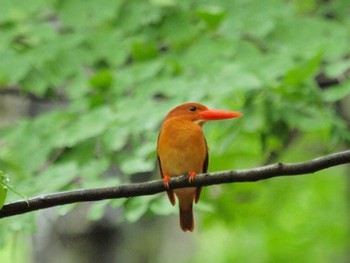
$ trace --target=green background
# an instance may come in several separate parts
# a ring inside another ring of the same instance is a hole
[[[169,110],[178,104],[189,101],[198,101],[212,108],[236,110],[245,114],[238,120],[207,123],[204,129],[210,149],[209,171],[251,168],[278,161],[289,162],[303,161],[348,148],[350,140],[349,126],[350,118],[350,5],[348,0],[333,0],[200,1],[152,0],[148,1],[98,0],[31,0],[0,0],[0,169],[4,172],[0,192],[0,204],[23,198],[7,188],[6,184],[25,198],[65,190],[117,185],[123,183],[145,181],[159,178],[156,165],[156,141],[161,121]],[[238,183],[205,188],[199,204],[195,206],[196,229],[193,234],[181,233],[178,225],[177,208],[172,208],[164,194],[131,199],[111,200],[76,206],[72,205],[0,220],[0,262],[45,262],[44,243],[48,244],[52,253],[60,251],[60,258],[50,258],[51,262],[170,262],[347,262],[350,255],[349,167],[343,166],[300,177],[277,178],[255,183]],[[43,239],[52,232],[59,244]],[[86,241],[88,234],[95,243]],[[91,231],[98,226],[98,233]]]

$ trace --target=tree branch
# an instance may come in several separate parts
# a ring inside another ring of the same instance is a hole
[[[236,170],[232,170],[202,174],[198,174],[193,182],[189,183],[187,176],[181,176],[170,179],[170,189],[182,188],[192,186],[205,186],[219,184],[238,182],[253,182],[280,176],[293,176],[312,173],[325,169],[339,165],[350,163],[350,150],[339,152],[305,162],[293,163],[289,164],[279,163],[274,164],[251,169]],[[4,205],[0,212],[0,218],[3,218],[38,210],[56,206],[80,202],[95,201],[107,199],[126,198],[147,195],[151,195],[166,191],[162,180],[157,180],[148,182],[133,184],[126,184],[118,186],[101,188],[76,190],[56,193],[34,197],[24,200],[17,201]]]

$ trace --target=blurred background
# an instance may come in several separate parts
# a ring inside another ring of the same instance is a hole
[[[209,171],[251,168],[279,161],[288,162],[304,161],[348,148],[350,144],[350,4],[348,0],[231,0],[206,1],[202,0],[101,0],[0,0],[0,169],[10,179],[8,183],[18,194],[8,190],[5,202],[65,190],[109,186],[159,179],[155,149],[160,124],[167,112],[178,104],[189,101],[198,101],[209,107],[243,112],[245,116],[236,120],[205,124],[204,129],[210,149]],[[195,233],[182,233],[179,227],[177,207],[172,207],[164,193],[152,196],[63,206],[0,220],[0,261],[4,263],[89,262],[310,262],[350,262],[350,189],[349,166],[340,166],[306,176],[271,179],[255,183],[239,183],[206,187],[195,209]]]

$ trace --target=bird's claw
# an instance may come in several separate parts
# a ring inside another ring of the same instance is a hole
[[[196,175],[196,172],[192,171],[188,173],[189,179],[190,184],[194,179]]]
[[[165,188],[169,189],[169,185],[170,177],[171,176],[167,175],[163,177],[165,178],[163,180]]]

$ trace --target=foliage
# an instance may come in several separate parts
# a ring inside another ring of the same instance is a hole
[[[8,188],[6,182],[5,182],[8,178],[4,175],[2,171],[0,171],[0,180],[1,178],[0,185],[0,209],[2,208],[5,202],[7,196],[7,192]]]
[[[199,101],[211,107],[219,107],[242,111],[246,115],[241,120],[207,124],[205,130],[211,150],[210,171],[257,166],[271,160],[300,161],[349,145],[350,137],[346,124],[336,110],[334,105],[350,93],[350,81],[345,78],[350,65],[349,52],[350,22],[348,1],[287,1],[279,0],[257,1],[154,0],[146,1],[105,0],[47,1],[2,0],[0,18],[0,84],[3,88],[18,87],[23,95],[27,94],[50,102],[65,101],[63,107],[56,107],[33,118],[24,118],[14,125],[1,129],[0,168],[8,174],[16,191],[26,196],[35,195],[69,189],[112,185],[128,181],[155,170],[155,147],[159,125],[166,112],[173,106],[184,101]],[[345,259],[349,213],[345,204],[345,179],[341,176],[329,176],[332,172],[301,179],[271,180],[271,182],[206,189],[203,200],[208,202],[207,209],[216,213],[203,213],[203,235],[213,236],[217,231],[226,235],[213,237],[217,242],[208,244],[204,237],[200,244],[209,247],[216,259],[221,255],[221,262],[235,260],[247,262],[253,247],[262,253],[261,262],[284,261],[292,255],[296,261],[318,258],[320,262]],[[125,206],[124,220],[133,222],[148,212],[159,214],[173,213],[169,205],[158,198],[138,198],[140,199],[117,201],[113,206]],[[330,88],[322,89],[316,79],[320,73],[342,81]],[[26,228],[27,217],[18,217],[9,225]],[[6,234],[12,227],[2,228],[0,238],[5,241]],[[242,249],[229,256],[231,244]],[[18,196],[8,193],[7,202],[15,200]],[[101,215],[101,209],[95,209],[97,214],[90,217],[96,219]],[[198,254],[198,261],[209,262]],[[321,231],[332,224],[333,230]],[[5,191],[0,189],[0,202]],[[290,143],[300,150],[291,149]],[[223,242],[229,247],[219,247]]]

